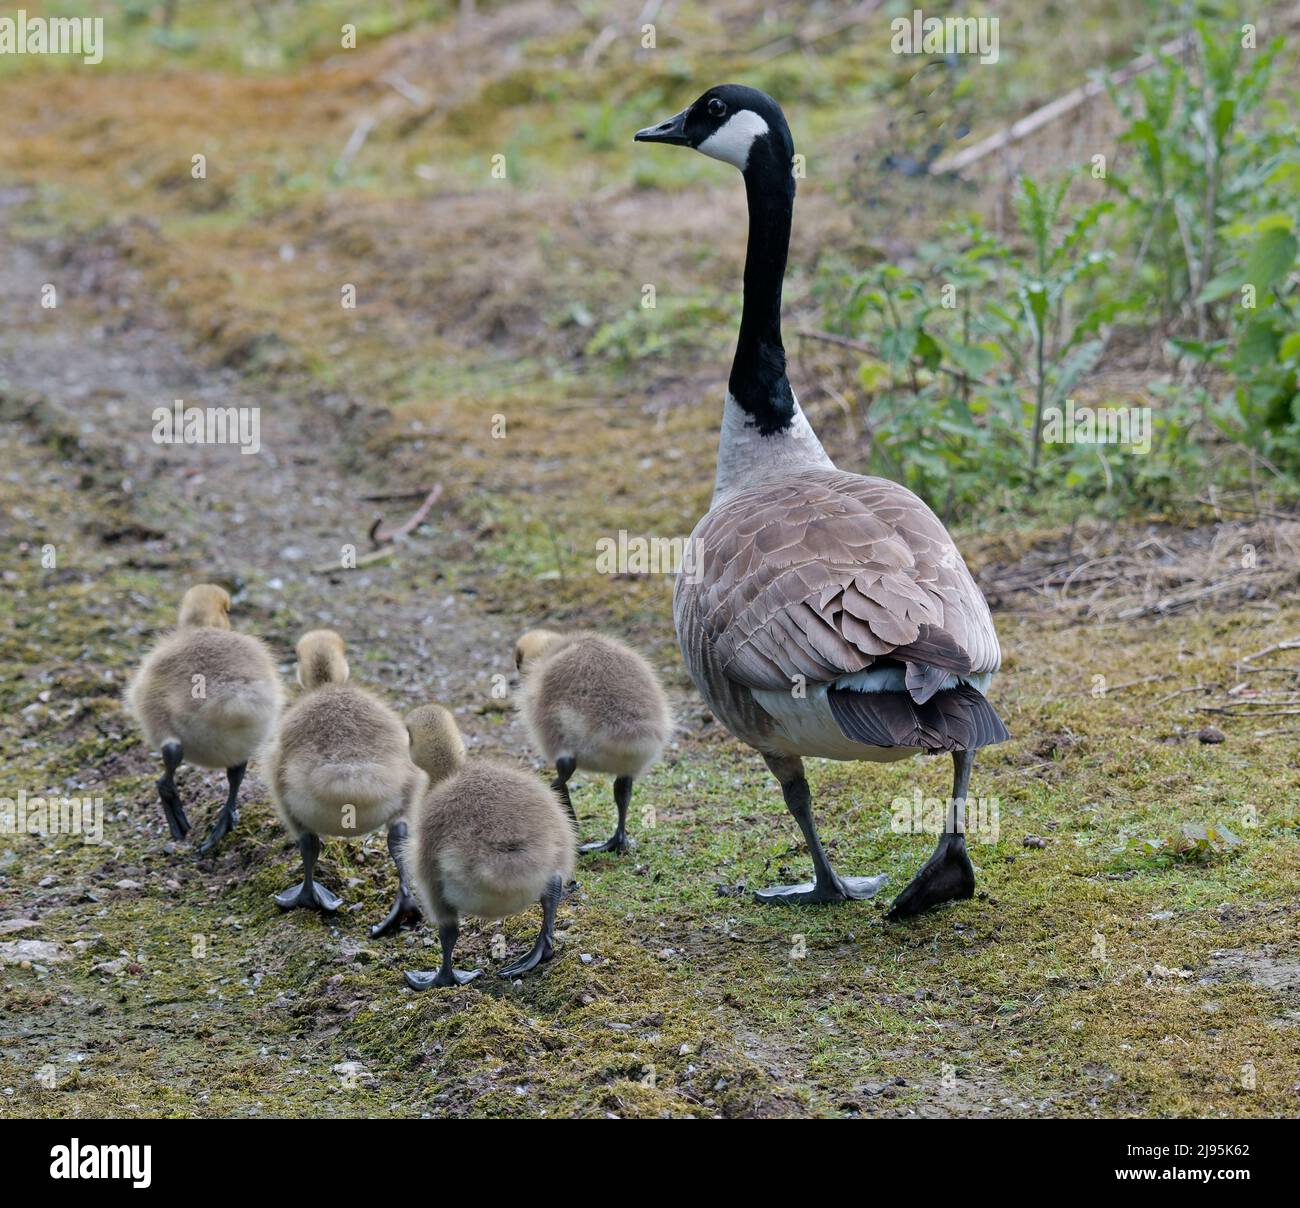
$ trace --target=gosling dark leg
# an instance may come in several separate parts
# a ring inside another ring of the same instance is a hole
[[[394,905],[384,920],[370,928],[370,937],[376,937],[418,924],[421,917],[421,911],[417,901],[410,892],[403,864],[402,851],[408,832],[408,825],[403,819],[390,824],[387,835],[388,850],[397,871],[399,882],[398,892]]]
[[[163,810],[172,838],[176,840],[184,839],[191,828],[175,783],[175,773],[183,758],[183,749],[180,740],[170,739],[162,743],[161,750],[165,771],[156,784]]]
[[[765,756],[764,760],[781,784],[786,805],[800,827],[814,864],[815,878],[813,882],[782,886],[756,891],[754,895],[756,901],[762,903],[778,902],[792,904],[826,903],[872,898],[888,881],[885,875],[861,877],[841,877],[833,869],[821,844],[812,815],[810,790],[804,775],[802,762],[798,757]]]
[[[617,777],[614,783],[614,796],[617,809],[617,824],[613,835],[607,840],[580,845],[579,852],[586,853],[608,851],[621,854],[627,851],[629,844],[626,834],[626,819],[632,793],[633,778],[629,776]]]
[[[557,909],[563,886],[563,879],[557,874],[551,878],[540,899],[543,912],[542,927],[531,951],[520,961],[499,971],[499,977],[513,978],[534,969],[538,964],[551,960],[554,954],[554,928]]]
[[[568,786],[568,782],[576,770],[576,759],[571,756],[564,756],[556,761],[556,769],[557,775],[551,787],[559,796],[561,801],[570,817],[576,824],[577,820],[575,811],[571,801]]]
[[[404,980],[413,990],[422,991],[434,987],[449,987],[463,984],[480,976],[481,970],[460,971],[453,967],[453,952],[459,933],[458,923],[453,921],[439,924],[439,936],[442,952],[442,962],[436,973],[408,970],[404,972]]]
[[[283,910],[298,907],[321,910],[326,913],[333,913],[343,905],[342,900],[325,887],[314,880],[314,868],[321,849],[321,840],[315,835],[307,832],[298,840],[303,862],[303,881],[276,896],[275,901]]]
[[[247,762],[227,769],[229,789],[227,800],[206,840],[198,847],[199,855],[204,855],[215,849],[220,840],[234,828],[239,819],[238,794],[247,766]]]
[[[974,751],[954,751],[954,786],[945,819],[945,828],[931,857],[895,900],[886,916],[889,922],[916,915],[945,902],[972,898],[975,886],[975,874],[966,848],[965,835],[965,811],[969,782],[974,760]]]

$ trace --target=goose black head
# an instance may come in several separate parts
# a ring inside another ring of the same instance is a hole
[[[754,175],[775,173],[790,180],[794,150],[791,133],[780,106],[767,94],[743,85],[725,84],[711,88],[684,110],[665,121],[637,132],[634,141],[664,143],[687,146],[739,168],[748,178]]]
[[[680,114],[636,133],[635,140],[688,146],[737,167],[743,174],[750,220],[744,277],[744,304],[729,384],[731,396],[761,435],[786,431],[798,411],[787,376],[780,320],[782,285],[787,259],[795,192],[793,139],[780,106],[767,94],[746,86],[730,84],[712,87]]]

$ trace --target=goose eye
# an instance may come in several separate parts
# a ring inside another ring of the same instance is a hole
[[[710,115],[716,117],[721,117],[725,115],[727,111],[726,103],[718,97],[710,98],[707,108]]]

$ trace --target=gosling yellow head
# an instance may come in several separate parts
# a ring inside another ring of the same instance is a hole
[[[309,691],[326,684],[341,684],[347,681],[350,673],[345,654],[345,644],[340,635],[332,630],[322,629],[307,632],[298,642],[296,648],[298,662],[296,676],[299,685]]]
[[[179,627],[204,627],[230,629],[229,612],[231,605],[231,597],[225,589],[216,584],[199,584],[188,589],[182,598],[178,620]]]
[[[522,673],[526,664],[533,663],[558,641],[563,637],[559,633],[543,628],[538,628],[526,632],[518,639],[514,651],[515,668]]]
[[[413,763],[427,774],[432,785],[441,783],[463,766],[467,756],[465,744],[453,715],[445,708],[435,703],[416,708],[405,719],[411,742],[410,756]]]

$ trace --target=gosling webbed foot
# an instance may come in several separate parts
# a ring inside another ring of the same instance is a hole
[[[915,877],[896,898],[886,916],[887,920],[894,921],[915,916],[946,902],[972,898],[975,890],[975,874],[963,837],[946,837]]]
[[[285,910],[297,908],[317,909],[325,913],[334,913],[344,905],[344,901],[318,882],[313,880],[310,885],[303,881],[275,896],[276,904]]]
[[[549,878],[545,889],[540,898],[543,914],[543,922],[533,947],[523,959],[499,971],[499,977],[513,978],[530,971],[543,962],[551,960],[554,954],[555,924],[558,904],[563,891],[563,877],[558,873]]]
[[[512,979],[532,970],[540,964],[551,960],[554,955],[554,946],[548,937],[540,936],[533,947],[525,957],[511,965],[499,970],[498,977]]]
[[[441,968],[436,972],[415,971],[409,970],[403,972],[404,980],[411,989],[418,991],[424,991],[434,987],[448,987],[462,985],[480,976],[483,971],[478,969],[466,971],[449,968]]]
[[[172,838],[177,841],[183,840],[189,833],[191,826],[185,813],[179,793],[169,774],[159,778],[156,784],[163,810]]]
[[[616,831],[609,839],[580,845],[578,849],[579,853],[584,854],[599,852],[612,852],[618,854],[625,854],[634,843],[628,838],[624,832]]]
[[[228,809],[223,807],[207,837],[197,850],[199,855],[206,855],[213,851],[224,837],[233,830],[238,821],[239,815],[237,810]]]
[[[755,891],[753,896],[756,903],[767,904],[776,903],[794,905],[817,904],[831,904],[851,900],[866,900],[875,896],[888,882],[887,874],[874,876],[852,877],[834,876],[831,880],[773,887]]]
[[[369,929],[370,936],[374,938],[398,931],[404,927],[415,927],[421,920],[422,912],[417,900],[409,893],[399,892],[394,904],[385,918],[379,923]]]

